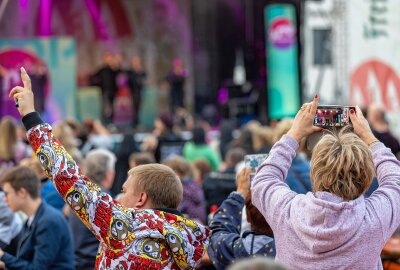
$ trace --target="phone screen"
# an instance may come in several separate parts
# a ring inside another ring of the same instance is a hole
[[[315,126],[326,127],[342,127],[347,125],[350,124],[350,120],[349,113],[350,109],[355,107],[343,106],[318,106],[314,120],[314,124]]]
[[[246,167],[250,167],[252,171],[250,174],[250,176],[251,180],[254,176],[256,171],[261,164],[267,159],[268,155],[269,154],[254,154],[250,155],[246,155],[244,159],[244,162]]]

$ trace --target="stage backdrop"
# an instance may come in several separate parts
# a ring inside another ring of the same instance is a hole
[[[20,67],[24,66],[31,77],[35,100],[36,110],[40,111],[46,121],[53,122],[68,117],[75,117],[76,85],[76,44],[74,38],[64,37],[58,38],[22,39],[0,39],[0,73],[1,77],[0,92],[0,116],[7,115],[17,116],[18,112],[13,101],[8,98],[9,91],[13,86],[22,85],[20,78]]]

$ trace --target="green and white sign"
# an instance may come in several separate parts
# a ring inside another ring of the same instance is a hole
[[[298,71],[298,54],[296,28],[296,16],[294,6],[286,4],[267,5],[264,10],[265,27],[266,31],[267,57],[267,82],[268,110],[269,118],[273,120],[288,117],[294,117],[299,108],[300,102],[299,69]]]

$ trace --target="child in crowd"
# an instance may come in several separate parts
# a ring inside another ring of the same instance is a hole
[[[44,169],[47,176],[52,180],[58,191],[85,225],[96,235],[100,242],[100,246],[96,261],[95,269],[188,269],[196,267],[207,248],[209,231],[203,226],[183,217],[176,209],[182,199],[182,184],[177,175],[167,166],[159,164],[149,164],[136,167],[128,172],[128,178],[123,186],[123,193],[117,201],[84,176],[74,161],[57,139],[53,136],[51,126],[43,122],[34,108],[33,95],[30,80],[25,70],[21,67],[21,75],[24,87],[17,86],[11,90],[10,95],[16,103],[24,124],[28,132],[29,141]]]
[[[238,259],[257,255],[275,257],[275,247],[272,230],[261,214],[251,202],[250,183],[250,168],[244,168],[239,174],[237,178],[237,191],[231,193],[228,198],[224,200],[217,212],[214,215],[210,225],[212,231],[211,242],[208,251],[208,255],[212,260],[217,269],[224,269],[230,264]],[[245,204],[246,208],[247,219],[251,226],[252,231],[245,231],[241,236],[242,209]]]
[[[73,253],[72,238],[68,225],[61,212],[49,205],[41,198],[40,191],[40,180],[33,170],[24,166],[17,166],[7,171],[2,177],[1,183],[5,196],[5,201],[13,212],[22,211],[28,218],[23,228],[20,240],[18,244],[17,251],[15,256],[0,249],[0,261],[4,262],[6,268],[10,270],[17,269],[69,270],[75,270]]]

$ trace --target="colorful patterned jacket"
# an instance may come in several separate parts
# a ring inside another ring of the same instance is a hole
[[[149,209],[143,210],[129,209],[121,205],[108,194],[101,192],[101,188],[82,175],[78,166],[57,139],[53,136],[51,126],[42,122],[37,112],[26,115],[22,120],[28,132],[28,139],[43,167],[47,176],[51,179],[59,193],[82,221],[98,238],[101,246],[97,255],[95,269],[110,269],[114,270],[131,269],[193,269],[199,262],[208,246],[209,232],[207,228],[181,216],[162,211]]]

